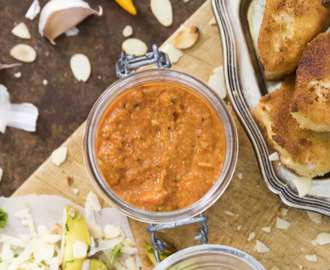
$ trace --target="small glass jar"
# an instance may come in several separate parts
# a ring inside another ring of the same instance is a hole
[[[154,270],[177,270],[181,269],[190,270],[195,270],[199,269],[208,270],[212,270],[216,269],[223,270],[265,270],[265,268],[256,260],[248,254],[240,250],[231,247],[220,245],[201,245],[187,248],[176,253],[167,258],[155,267]]]
[[[120,79],[107,88],[95,103],[88,117],[86,124],[83,142],[83,148],[85,164],[92,182],[95,188],[104,199],[113,206],[116,207],[126,215],[137,220],[150,223],[167,223],[181,221],[195,216],[204,211],[217,201],[225,190],[233,176],[237,161],[238,147],[238,140],[236,127],[232,116],[223,100],[202,82],[187,74],[169,69],[156,68],[137,72]],[[111,103],[115,101],[122,94],[136,86],[151,82],[170,82],[185,86],[197,94],[207,102],[213,109],[223,125],[225,134],[226,152],[223,167],[217,180],[212,188],[199,200],[193,204],[179,210],[168,212],[154,212],[144,210],[129,204],[116,195],[109,186],[103,176],[97,164],[95,145],[97,132],[102,117]]]

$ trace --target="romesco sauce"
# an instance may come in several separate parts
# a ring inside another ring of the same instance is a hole
[[[136,86],[121,95],[108,107],[101,120],[96,137],[96,153],[98,166],[108,184],[117,195],[129,204],[150,211],[171,211],[186,207],[203,197],[214,184],[219,176],[224,162],[226,145],[223,126],[215,112],[206,101],[186,87],[170,82],[156,82]]]

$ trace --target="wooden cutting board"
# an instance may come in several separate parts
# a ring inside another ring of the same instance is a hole
[[[329,269],[329,246],[313,246],[310,241],[315,239],[318,233],[326,231],[330,232],[330,217],[323,217],[322,224],[317,224],[311,221],[305,211],[290,208],[286,216],[281,216],[280,209],[287,208],[278,197],[268,190],[261,176],[252,147],[242,127],[237,123],[239,134],[240,151],[237,169],[234,177],[226,192],[206,213],[209,218],[209,243],[228,245],[242,250],[252,255],[268,269],[275,266],[282,270],[287,269],[299,269],[300,265],[307,269]],[[62,145],[68,147],[68,156],[66,162],[59,167],[52,164],[48,158],[32,176],[15,192],[14,196],[30,194],[52,194],[69,198],[76,203],[84,205],[86,196],[90,190],[93,190],[83,163],[82,150],[83,125]],[[202,7],[185,22],[186,25],[197,25],[201,31],[201,37],[194,47],[184,51],[184,55],[179,62],[173,65],[174,69],[184,71],[206,82],[215,67],[222,65],[222,53],[218,27],[210,25],[210,21],[213,17],[210,1],[206,1]],[[185,226],[156,234],[177,250],[195,245],[193,238],[197,233],[198,225]],[[150,242],[150,236],[146,231],[147,225],[130,219],[131,226],[145,270],[152,268],[142,247],[145,241]],[[267,253],[259,254],[254,249],[257,239],[267,245],[271,250]],[[291,226],[286,230],[276,228],[276,217],[281,217],[290,222]],[[67,177],[73,177],[74,182],[73,186],[80,190],[79,194],[75,195],[67,183]],[[318,262],[310,262],[304,257],[308,254],[316,254]],[[265,233],[261,227],[271,227],[271,233]],[[248,237],[253,231],[256,237],[248,242]],[[166,42],[171,42],[173,35]],[[228,210],[235,215],[228,215]]]

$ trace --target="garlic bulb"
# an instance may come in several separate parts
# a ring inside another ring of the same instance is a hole
[[[0,84],[0,132],[4,133],[7,126],[9,126],[33,132],[36,130],[36,122],[39,114],[38,110],[34,105],[29,103],[15,104],[11,104],[9,100],[9,94],[6,87]]]
[[[99,5],[99,11],[92,9],[87,2],[80,0],[51,0],[44,6],[41,12],[39,22],[39,32],[41,36],[44,36],[49,39],[52,44],[57,37],[76,26],[86,18],[91,15],[96,15],[101,16],[103,12],[102,8]]]

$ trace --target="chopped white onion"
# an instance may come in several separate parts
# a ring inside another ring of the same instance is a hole
[[[101,206],[97,196],[96,196],[94,192],[90,191],[88,195],[86,201],[87,199],[87,201],[92,207],[94,211],[99,212],[101,210]]]
[[[270,251],[270,250],[265,244],[258,240],[256,242],[256,249],[257,253],[266,253]]]
[[[40,5],[38,0],[34,0],[28,10],[25,15],[25,18],[32,20],[39,14],[40,10]]]
[[[88,247],[84,242],[76,240],[73,245],[73,257],[76,259],[82,258],[86,257],[87,253]]]

